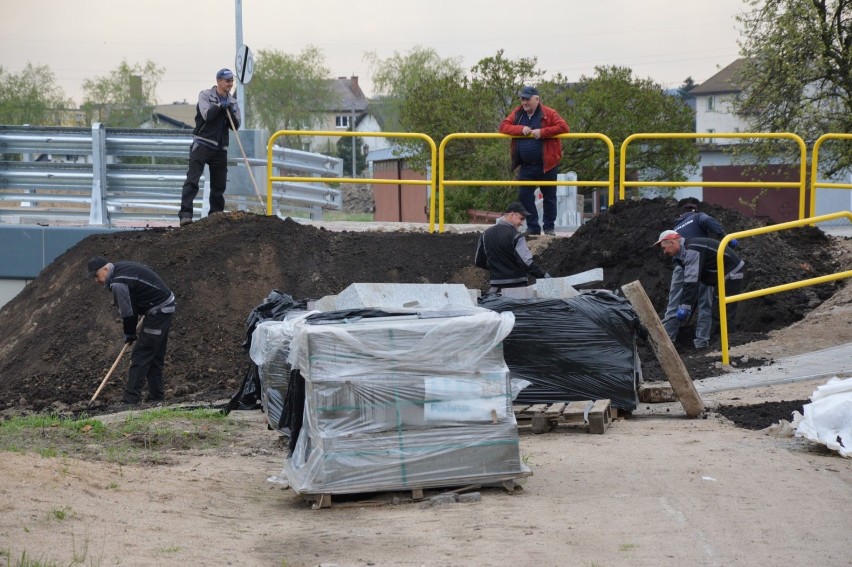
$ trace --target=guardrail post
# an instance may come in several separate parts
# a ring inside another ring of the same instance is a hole
[[[103,123],[95,122],[92,126],[92,169],[93,173],[89,225],[104,225],[109,220],[106,197],[107,189],[106,162],[106,132]]]

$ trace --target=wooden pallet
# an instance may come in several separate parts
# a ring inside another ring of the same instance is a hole
[[[518,425],[531,425],[533,433],[544,433],[559,425],[569,425],[587,427],[589,433],[603,434],[612,422],[614,409],[609,398],[600,400],[588,400],[563,403],[524,405],[514,405],[513,408]]]
[[[512,492],[521,488],[517,480],[531,475],[530,470],[518,475],[500,480],[486,482],[485,484],[474,484],[461,487],[450,487],[444,488],[432,486],[421,488],[410,488],[410,501],[414,502],[425,500],[424,490],[437,491],[438,494],[458,494],[478,490],[483,487],[497,487]],[[374,497],[370,499],[352,501],[333,504],[332,499],[334,493],[297,493],[300,498],[311,503],[311,508],[315,510],[334,506],[336,508],[378,506],[387,505],[394,501],[386,497]],[[397,493],[406,491],[391,491]]]

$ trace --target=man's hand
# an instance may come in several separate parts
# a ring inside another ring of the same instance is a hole
[[[540,139],[541,137],[541,130],[539,129],[534,129],[536,130],[531,130],[530,134],[536,139]]]
[[[124,344],[131,344],[137,340],[137,335],[124,335]]]
[[[681,322],[686,321],[689,317],[691,313],[691,307],[682,305],[677,310],[676,314],[676,318]]]
[[[532,129],[528,126],[523,126],[522,133],[524,136],[528,136],[532,133]]]

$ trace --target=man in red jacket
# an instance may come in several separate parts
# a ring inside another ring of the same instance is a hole
[[[553,109],[541,104],[538,90],[531,86],[524,86],[520,93],[521,104],[512,111],[500,124],[498,132],[509,135],[529,137],[512,139],[511,144],[512,170],[518,169],[517,179],[527,181],[556,181],[558,166],[562,156],[561,141],[553,136],[569,132],[569,127],[565,120]],[[556,186],[539,186],[543,199],[543,220],[539,223],[535,200],[535,186],[519,186],[519,200],[530,214],[527,220],[527,234],[534,235],[541,234],[543,228],[545,235],[554,235],[557,211],[556,200]]]

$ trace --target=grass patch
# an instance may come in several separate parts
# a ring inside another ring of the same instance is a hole
[[[163,454],[176,451],[195,451],[216,448],[226,443],[230,445],[236,432],[247,423],[235,421],[218,410],[209,409],[154,408],[129,414],[123,421],[107,422],[86,416],[74,419],[53,414],[37,414],[0,421],[0,451],[31,452],[47,457],[76,457],[122,463],[159,463],[170,462]]]

